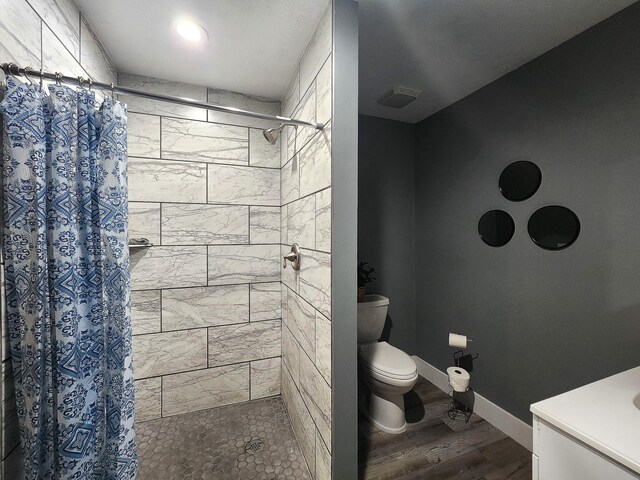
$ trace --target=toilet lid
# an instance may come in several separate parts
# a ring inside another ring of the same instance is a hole
[[[408,378],[416,375],[416,366],[414,360],[404,352],[394,347],[386,342],[374,342],[362,345],[359,350],[361,360],[371,368],[384,375],[396,378]]]

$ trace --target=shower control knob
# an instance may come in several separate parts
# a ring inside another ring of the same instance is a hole
[[[301,251],[297,243],[293,243],[291,247],[291,251],[283,257],[283,268],[286,268],[287,262],[288,261],[292,262],[292,267],[295,271],[300,270]]]

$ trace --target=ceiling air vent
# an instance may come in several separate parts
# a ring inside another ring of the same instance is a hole
[[[401,86],[396,86],[385,92],[377,101],[380,105],[396,108],[402,108],[415,100],[420,95],[421,91]]]

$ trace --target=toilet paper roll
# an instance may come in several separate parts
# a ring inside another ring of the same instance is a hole
[[[447,368],[449,383],[453,390],[457,392],[464,392],[468,389],[470,382],[470,375],[466,370],[456,366]]]
[[[463,349],[467,347],[467,338],[465,335],[461,335],[453,333],[449,333],[449,346],[453,347],[462,348],[464,348]]]

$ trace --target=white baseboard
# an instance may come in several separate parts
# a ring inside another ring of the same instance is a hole
[[[521,420],[490,401],[476,392],[475,393],[474,412],[499,429],[529,450],[533,451],[533,431],[531,426]],[[447,374],[436,368],[419,357],[414,355],[412,357],[415,361],[418,373],[420,375],[443,391],[448,393],[450,389]]]

